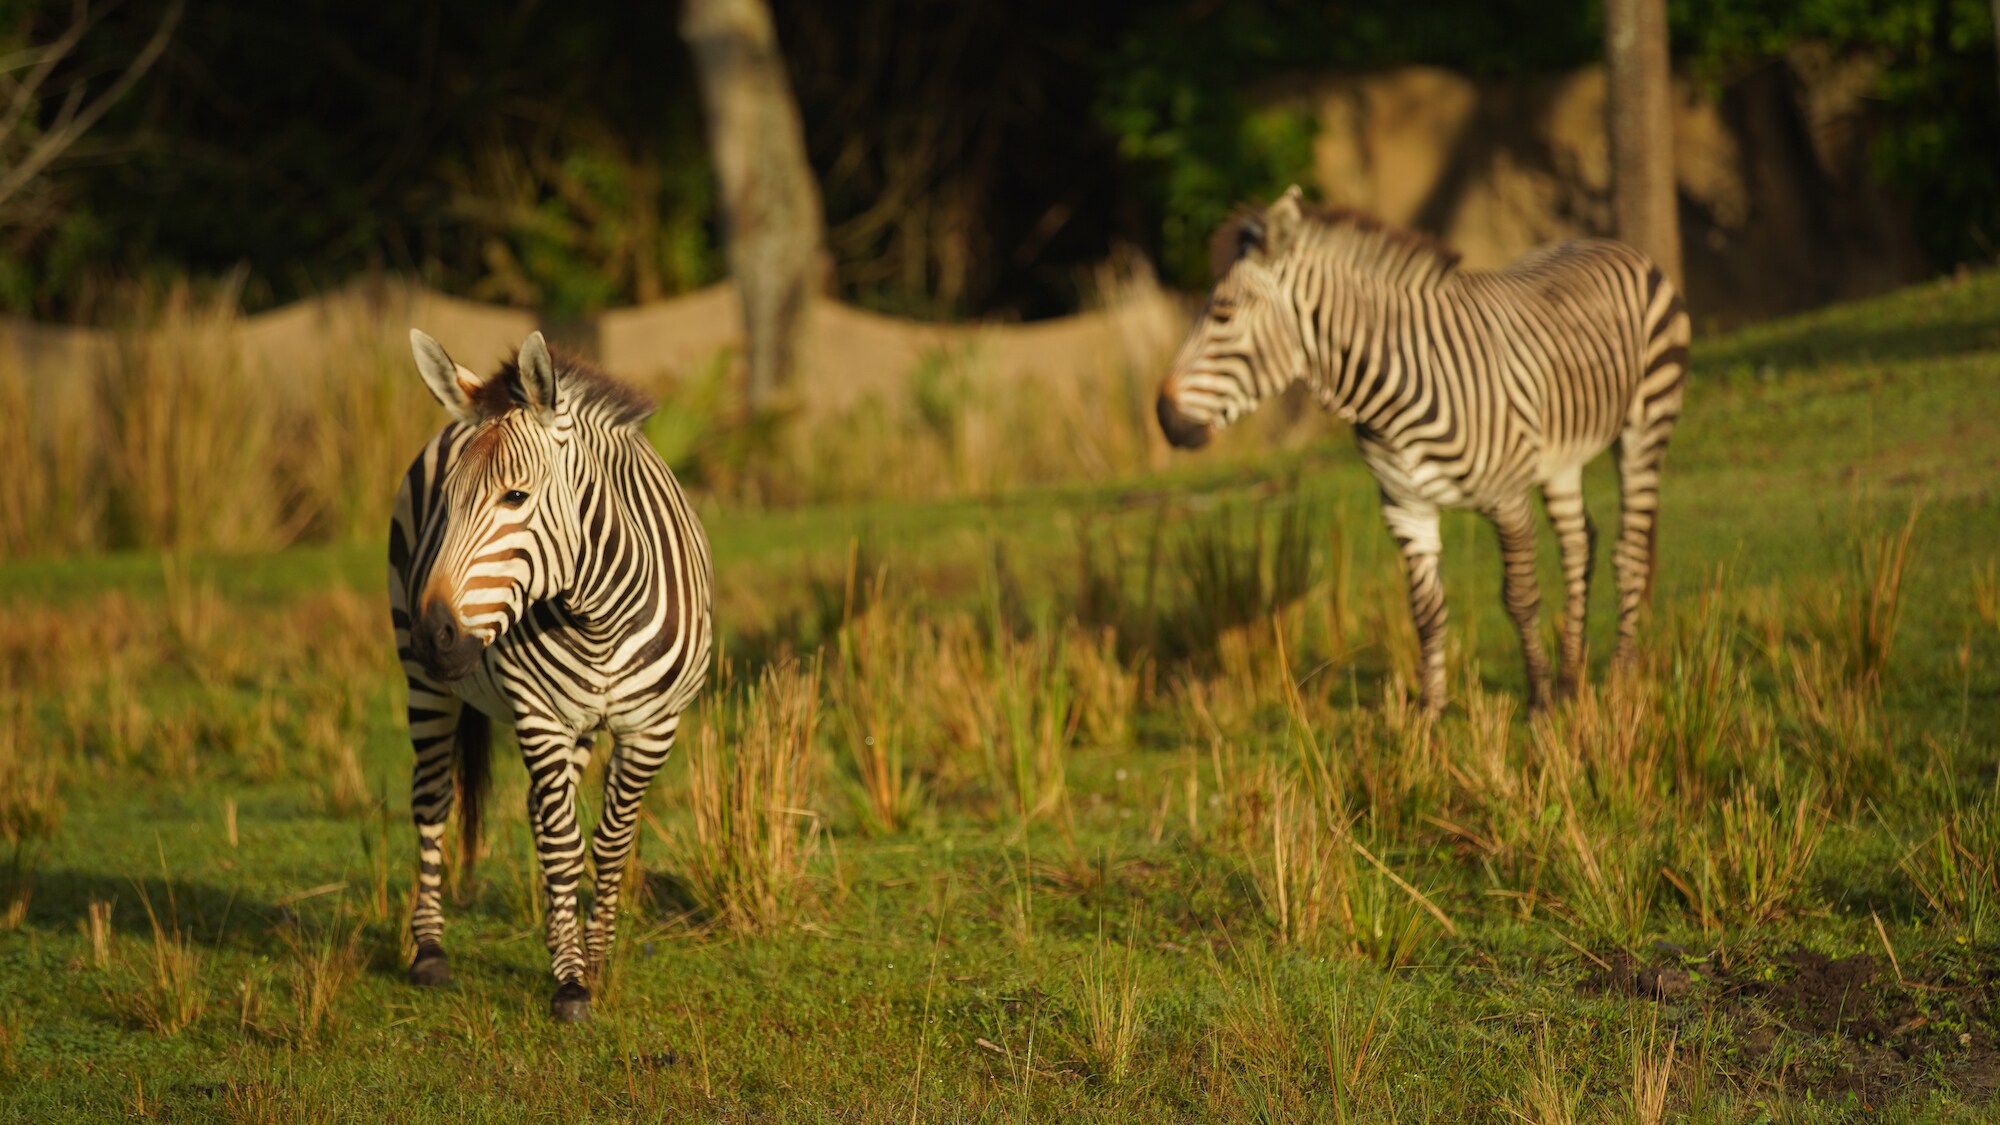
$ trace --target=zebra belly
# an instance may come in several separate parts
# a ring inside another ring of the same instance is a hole
[[[1357,437],[1357,441],[1364,460],[1388,497],[1402,504],[1422,504],[1450,508],[1475,506],[1477,499],[1446,463],[1425,457],[1420,450],[1406,446],[1397,446],[1381,440]]]
[[[707,658],[706,629],[702,631],[698,654],[673,677],[660,675],[666,670],[656,663],[644,664],[617,676],[577,669],[578,652],[545,636],[518,636],[510,632],[465,679],[449,686],[450,692],[500,723],[512,725],[523,703],[530,709],[554,717],[559,724],[580,732],[603,726],[613,731],[645,730],[686,708],[705,680]],[[568,657],[568,665],[557,673],[550,670],[561,665],[547,654],[560,647]],[[526,669],[536,670],[534,675],[522,675]]]
[[[1536,470],[1535,483],[1544,486],[1550,482],[1575,479],[1585,466],[1609,447],[1611,438],[1598,443],[1546,450],[1541,458]]]

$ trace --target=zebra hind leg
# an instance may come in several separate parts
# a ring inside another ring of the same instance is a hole
[[[1556,680],[1556,697],[1570,699],[1588,678],[1586,627],[1588,599],[1595,554],[1596,531],[1584,504],[1580,469],[1543,486],[1545,508],[1560,545],[1565,594],[1560,650]]]
[[[1532,711],[1546,706],[1549,698],[1549,667],[1547,653],[1539,632],[1539,587],[1536,575],[1535,526],[1531,506],[1524,495],[1520,501],[1488,513],[1499,535],[1503,569],[1502,600],[1520,636],[1525,662],[1528,704]]]
[[[1638,619],[1650,596],[1656,568],[1659,479],[1667,442],[1675,419],[1671,412],[1662,417],[1640,418],[1628,424],[1617,444],[1621,495],[1620,534],[1613,558],[1619,597],[1619,624],[1613,667],[1623,670],[1635,663]]]
[[[582,1022],[589,1018],[591,994],[584,980],[584,963],[577,925],[577,893],[584,865],[576,802],[579,745],[577,733],[523,721],[515,726],[529,777],[528,818],[533,829],[544,883],[546,938],[553,974],[559,984],[551,1002],[551,1014],[560,1022]]]
[[[593,835],[591,848],[595,877],[592,908],[585,935],[585,954],[589,977],[596,980],[607,962],[613,945],[623,880],[629,859],[636,847],[639,811],[649,785],[671,755],[680,717],[675,714],[652,731],[619,734],[606,773],[602,814]]]
[[[1403,556],[1411,611],[1420,649],[1419,669],[1422,709],[1432,717],[1443,710],[1447,697],[1444,661],[1447,612],[1439,570],[1441,543],[1438,508],[1426,503],[1409,504],[1384,499],[1384,519]]]
[[[418,844],[418,874],[410,925],[417,952],[408,973],[412,985],[435,986],[449,983],[449,966],[442,944],[442,907],[443,837],[454,800],[453,751],[461,723],[472,717],[482,721],[484,716],[469,716],[461,701],[412,678],[409,683],[408,723],[415,754],[412,778],[411,810]]]

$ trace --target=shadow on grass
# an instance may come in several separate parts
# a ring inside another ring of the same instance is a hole
[[[192,941],[213,948],[257,949],[271,944],[270,928],[283,917],[283,907],[243,895],[240,890],[188,879],[115,875],[66,869],[43,869],[32,875],[32,893],[25,924],[48,930],[75,932],[87,929],[90,904],[100,902],[112,903],[110,926],[114,933],[151,939],[153,924],[147,913],[148,902],[162,927],[177,927]]]

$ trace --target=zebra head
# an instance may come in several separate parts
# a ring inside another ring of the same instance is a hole
[[[1304,218],[1300,190],[1294,185],[1266,210],[1237,219],[1219,230],[1213,247],[1219,278],[1162,385],[1156,406],[1161,427],[1170,444],[1183,448],[1201,448],[1218,431],[1305,375],[1307,355],[1294,305],[1291,259]]]
[[[535,603],[564,591],[574,577],[580,537],[577,514],[580,485],[570,406],[562,397],[549,349],[539,331],[528,336],[514,361],[488,380],[453,362],[434,338],[414,329],[410,335],[417,366],[428,388],[455,420],[472,430],[439,486],[437,546],[424,586],[416,596],[411,627],[412,653],[430,674],[447,681],[468,675],[484,651]]]

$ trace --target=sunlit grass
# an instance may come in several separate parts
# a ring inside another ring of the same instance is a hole
[[[1992,1039],[1984,965],[2000,926],[1992,786],[1996,747],[1991,506],[1952,491],[1938,405],[1986,386],[1959,358],[1863,379],[1809,373],[1697,386],[1667,480],[1662,587],[1631,676],[1606,678],[1542,718],[1523,714],[1518,653],[1494,595],[1496,551],[1475,516],[1446,522],[1454,708],[1432,722],[1412,705],[1407,607],[1366,474],[1343,450],[1279,456],[1269,470],[1192,462],[1137,484],[1017,494],[1012,500],[756,512],[708,500],[727,662],[649,798],[646,855],[596,1024],[550,1027],[536,864],[517,755],[500,739],[488,855],[446,900],[455,987],[420,993],[403,984],[412,854],[407,753],[376,549],[236,557],[197,551],[0,564],[0,793],[25,893],[0,948],[0,1117],[93,1120],[138,1112],[194,1119],[703,1119],[768,1116],[991,1120],[1703,1120],[1971,1119]],[[1843,437],[1786,420],[1803,409],[1874,422],[1910,485],[1821,473]],[[1801,1010],[1805,954],[1844,964],[1854,987]],[[989,481],[978,438],[947,418],[958,488]],[[1935,484],[1914,533],[1903,535],[1916,492]]]

